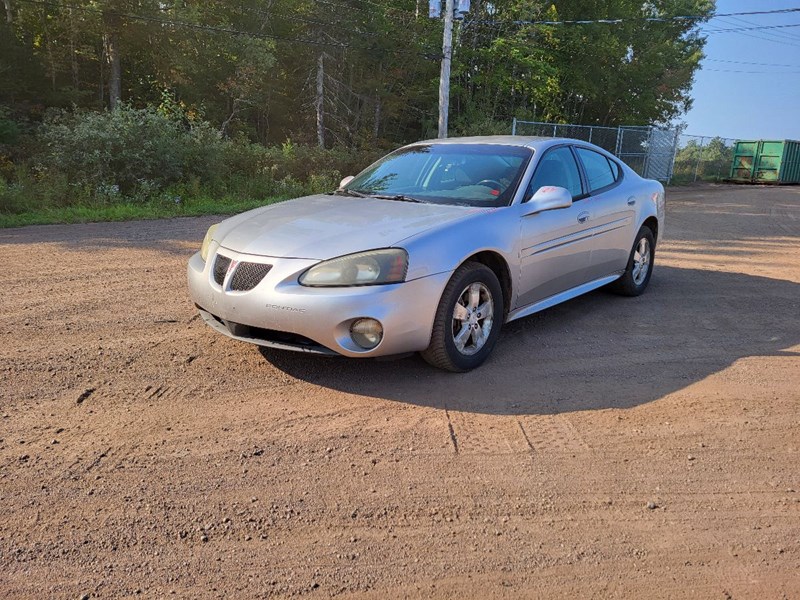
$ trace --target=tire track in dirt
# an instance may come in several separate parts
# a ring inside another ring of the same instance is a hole
[[[16,270],[0,273],[5,288],[0,337],[0,590],[9,598],[175,596],[419,598],[624,597],[800,597],[800,501],[799,324],[790,317],[800,311],[800,251],[797,189],[706,186],[697,190],[668,189],[669,219],[648,294],[624,300],[596,292],[507,326],[491,359],[480,371],[457,376],[433,371],[416,358],[387,363],[319,359],[259,350],[221,337],[198,320],[185,292],[185,262],[214,218],[0,230],[0,252]],[[41,265],[63,265],[47,274]]]

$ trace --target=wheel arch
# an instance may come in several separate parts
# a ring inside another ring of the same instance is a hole
[[[654,240],[657,242],[658,240],[658,228],[659,224],[657,218],[653,216],[650,216],[644,221],[642,225],[649,228],[653,233]]]
[[[513,286],[510,269],[506,260],[500,253],[490,250],[483,250],[472,255],[466,258],[461,264],[468,262],[476,262],[484,265],[494,272],[500,283],[503,294],[504,314],[504,321],[510,311]]]

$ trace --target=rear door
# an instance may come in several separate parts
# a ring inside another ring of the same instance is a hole
[[[585,201],[591,207],[592,215],[593,233],[591,257],[586,280],[591,281],[624,270],[628,259],[634,234],[635,205],[639,200],[632,194],[626,192],[627,186],[623,185],[623,171],[616,161],[600,153],[586,147],[576,146],[575,151],[584,172],[589,194]]]
[[[516,307],[520,308],[545,299],[586,282],[592,247],[591,240],[592,216],[586,202],[582,199],[585,195],[578,165],[572,150],[567,144],[547,150],[540,160],[525,196],[529,200],[539,188],[545,186],[557,186],[567,188],[573,194],[573,205],[568,208],[551,210],[521,217],[520,242],[520,278]],[[524,211],[524,203],[518,206]]]

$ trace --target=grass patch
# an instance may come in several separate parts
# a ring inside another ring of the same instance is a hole
[[[166,202],[124,202],[102,205],[80,205],[76,206],[39,208],[15,214],[0,213],[0,228],[17,227],[32,225],[82,223],[95,222],[141,220],[186,216],[196,216],[216,214],[224,215],[240,213],[255,208],[282,201],[286,197],[274,197],[265,199],[218,199],[206,198],[192,199],[179,204]]]

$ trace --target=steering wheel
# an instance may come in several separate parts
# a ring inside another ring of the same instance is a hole
[[[485,179],[478,182],[477,185],[489,187],[499,191],[503,189],[503,184],[495,180],[491,179]]]

